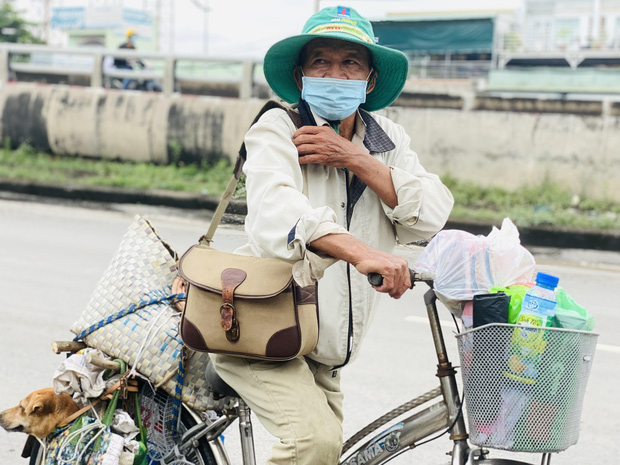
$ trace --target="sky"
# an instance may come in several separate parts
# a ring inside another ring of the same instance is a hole
[[[168,21],[163,25],[162,51],[167,52],[172,41],[174,54],[194,55],[206,53],[214,58],[261,59],[272,44],[284,38],[300,33],[305,22],[316,10],[317,6],[321,8],[329,6],[349,6],[370,19],[387,19],[390,13],[405,12],[430,12],[511,9],[520,7],[523,0],[324,0],[159,0],[163,6],[162,13]],[[49,0],[52,7],[65,7],[90,5],[97,6],[122,5],[127,8],[154,8],[158,0]],[[44,0],[14,0],[16,7],[42,15]],[[173,22],[173,34],[168,33]],[[205,16],[204,7],[208,10]]]
[[[454,11],[517,8],[521,4],[521,0],[353,0],[346,1],[288,0],[194,0],[204,5],[208,3],[209,9],[206,24],[206,42],[204,13],[190,0],[176,0],[174,13],[176,28],[174,43],[176,53],[203,53],[205,46],[208,54],[218,57],[227,56],[261,58],[270,45],[286,37],[300,33],[306,20],[314,13],[317,3],[322,7],[342,5],[353,7],[361,14],[372,19],[386,18],[390,12]]]

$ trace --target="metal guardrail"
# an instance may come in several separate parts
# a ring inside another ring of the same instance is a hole
[[[66,48],[49,47],[44,45],[0,44],[0,85],[9,81],[15,73],[29,73],[39,75],[51,75],[82,76],[90,79],[90,87],[105,87],[111,79],[156,80],[162,84],[164,94],[172,94],[183,82],[218,84],[239,83],[239,98],[244,99],[251,98],[256,85],[267,86],[267,82],[259,68],[263,63],[257,61],[243,60],[197,55],[173,55],[122,49],[105,49],[98,47]],[[478,78],[487,76],[491,65],[491,60],[470,61],[456,60],[431,60],[429,56],[425,58],[413,57],[410,61],[410,78],[449,79]],[[183,72],[187,65],[198,65],[205,62],[210,68],[222,65],[235,65],[239,68],[237,74],[222,74],[216,76],[189,74]],[[106,62],[116,58],[156,61],[159,69],[128,70],[106,66]]]
[[[610,66],[617,66],[617,62],[620,57],[620,34],[611,39],[587,46],[588,41],[579,36],[573,36],[567,41],[561,41],[557,31],[551,32],[534,34],[530,33],[521,34],[513,32],[499,35],[496,39],[496,46],[494,52],[494,68],[503,69],[512,60],[563,60],[572,69],[576,69],[589,60],[597,60],[602,64],[608,62]]]
[[[0,44],[0,84],[7,83],[16,72],[25,72],[35,74],[45,74],[90,77],[90,87],[103,88],[107,78],[126,78],[138,80],[156,80],[162,83],[163,93],[169,95],[175,91],[178,83],[185,81],[217,83],[239,82],[239,99],[252,98],[252,91],[255,84],[265,82],[263,77],[255,76],[255,69],[260,62],[248,60],[244,61],[227,58],[211,57],[196,55],[175,55],[118,49],[113,50],[93,47],[75,48],[58,48],[41,45],[9,44]],[[178,69],[178,61],[191,62],[240,64],[240,72],[238,76],[226,77],[214,77],[184,76]],[[105,60],[116,58],[158,61],[160,70],[127,70],[104,66]]]
[[[413,58],[415,59],[410,59],[409,77],[423,79],[457,79],[480,78],[486,78],[491,68],[491,60],[452,60],[450,61]]]
[[[578,51],[551,51],[531,52],[498,51],[495,56],[496,63],[495,67],[502,70],[512,60],[564,60],[571,69],[577,69],[581,64],[587,60],[597,60],[600,62],[613,62],[614,67],[620,58],[620,50],[582,50]]]

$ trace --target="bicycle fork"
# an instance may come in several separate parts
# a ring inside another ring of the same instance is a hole
[[[238,408],[240,437],[243,459],[243,464],[248,465],[255,465],[256,463],[255,452],[251,419],[251,411],[244,401],[240,399]]]
[[[456,372],[448,358],[447,352],[443,335],[441,328],[436,305],[437,298],[433,289],[429,289],[424,295],[424,299],[427,311],[438,362],[436,375],[440,381],[440,386],[448,414],[449,421],[451,425],[450,430],[450,438],[454,443],[452,454],[452,465],[464,465],[467,461],[469,453],[468,436],[464,420],[461,409],[461,402],[456,381]]]

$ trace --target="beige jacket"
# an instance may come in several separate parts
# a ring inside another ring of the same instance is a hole
[[[297,151],[291,139],[296,127],[284,110],[274,109],[265,113],[246,135],[247,161],[245,165],[248,212],[244,226],[250,242],[235,252],[254,256],[275,257],[292,261],[306,260],[306,269],[317,268],[315,275],[321,276],[321,260],[306,249],[306,245],[324,235],[338,233],[351,234],[377,250],[392,252],[397,239],[402,243],[429,239],[444,226],[453,205],[452,195],[435,174],[427,173],[410,147],[410,140],[403,128],[384,117],[360,111],[357,116],[354,143],[368,151],[391,168],[392,179],[398,198],[398,206],[391,210],[371,189],[352,181],[350,173],[321,165],[299,165]],[[338,367],[354,359],[377,306],[379,295],[367,282],[367,278],[345,262],[340,261],[327,268],[319,284],[320,329],[318,346],[309,357],[328,366]],[[315,113],[317,124],[328,124]],[[322,262],[323,267],[333,262]]]

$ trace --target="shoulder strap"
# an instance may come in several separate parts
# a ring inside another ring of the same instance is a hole
[[[215,211],[208,230],[206,234],[200,238],[200,243],[210,245],[216,230],[229,204],[237,185],[239,179],[242,173],[242,169],[247,157],[247,151],[244,142],[241,146],[235,165],[232,178],[230,180],[223,194],[219,204]],[[260,110],[254,119],[250,127],[256,123],[264,113],[275,108],[279,108],[285,110],[293,122],[296,128],[302,127],[302,120],[300,114],[294,110],[283,105],[273,100],[269,100]]]
[[[302,125],[301,115],[296,111],[283,105],[278,102],[270,99],[261,109],[256,116],[250,126],[253,126],[260,118],[266,112],[275,108],[278,108],[286,111],[293,122],[296,128],[300,128]],[[247,157],[247,152],[245,142],[241,145],[235,167],[235,175],[238,180],[242,171],[242,167]]]

